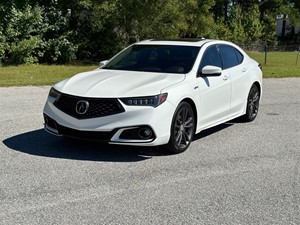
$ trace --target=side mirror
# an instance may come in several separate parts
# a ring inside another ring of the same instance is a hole
[[[101,68],[105,66],[107,64],[109,60],[103,60],[105,61],[100,61],[99,66]]]
[[[222,73],[222,68],[214,66],[208,65],[204,67],[203,68],[201,72],[201,75],[204,76],[220,76]]]

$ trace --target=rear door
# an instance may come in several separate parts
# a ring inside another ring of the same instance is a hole
[[[231,115],[237,114],[241,113],[240,112],[243,108],[244,107],[247,96],[244,94],[249,92],[246,90],[248,86],[247,68],[243,63],[244,56],[234,47],[229,45],[221,44],[223,45],[219,45],[219,48],[222,56],[223,62],[223,70],[228,72],[229,75],[231,79],[232,86],[231,97],[231,101],[230,105],[231,109]]]

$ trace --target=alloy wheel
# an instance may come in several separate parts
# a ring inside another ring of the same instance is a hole
[[[259,106],[260,94],[258,87],[255,85],[254,84],[251,88],[248,96],[247,105],[246,115],[243,117],[246,122],[250,122],[254,120],[256,117],[258,113]]]
[[[189,146],[193,138],[193,137],[195,130],[195,120],[194,113],[191,107],[188,103],[184,102],[182,102],[178,107],[174,115],[171,130],[171,135],[170,140],[167,146],[168,150],[174,153],[180,153],[186,150]]]

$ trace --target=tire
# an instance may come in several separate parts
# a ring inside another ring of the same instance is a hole
[[[176,154],[184,152],[189,146],[192,142],[195,131],[195,118],[193,110],[191,106],[186,102],[181,102],[178,106],[174,114],[172,121],[170,133],[170,139],[167,145],[164,146],[165,149],[170,152]]]
[[[260,97],[260,92],[258,87],[256,86],[258,85],[253,84],[249,92],[247,101],[247,105],[246,114],[242,117],[243,121],[248,122],[249,122],[253,121],[256,117],[258,113]]]

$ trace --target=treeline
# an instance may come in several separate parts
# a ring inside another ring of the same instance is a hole
[[[276,16],[282,14],[284,18],[288,18],[293,26],[299,22],[300,0],[13,0],[9,1],[0,0],[0,65],[39,63],[66,63],[75,59],[80,60],[102,60],[110,57],[122,47],[139,40],[155,38],[187,38],[202,37],[228,40],[240,44],[246,44],[258,42],[273,42],[277,40],[276,33]],[[297,36],[292,33],[289,38],[297,42]]]

